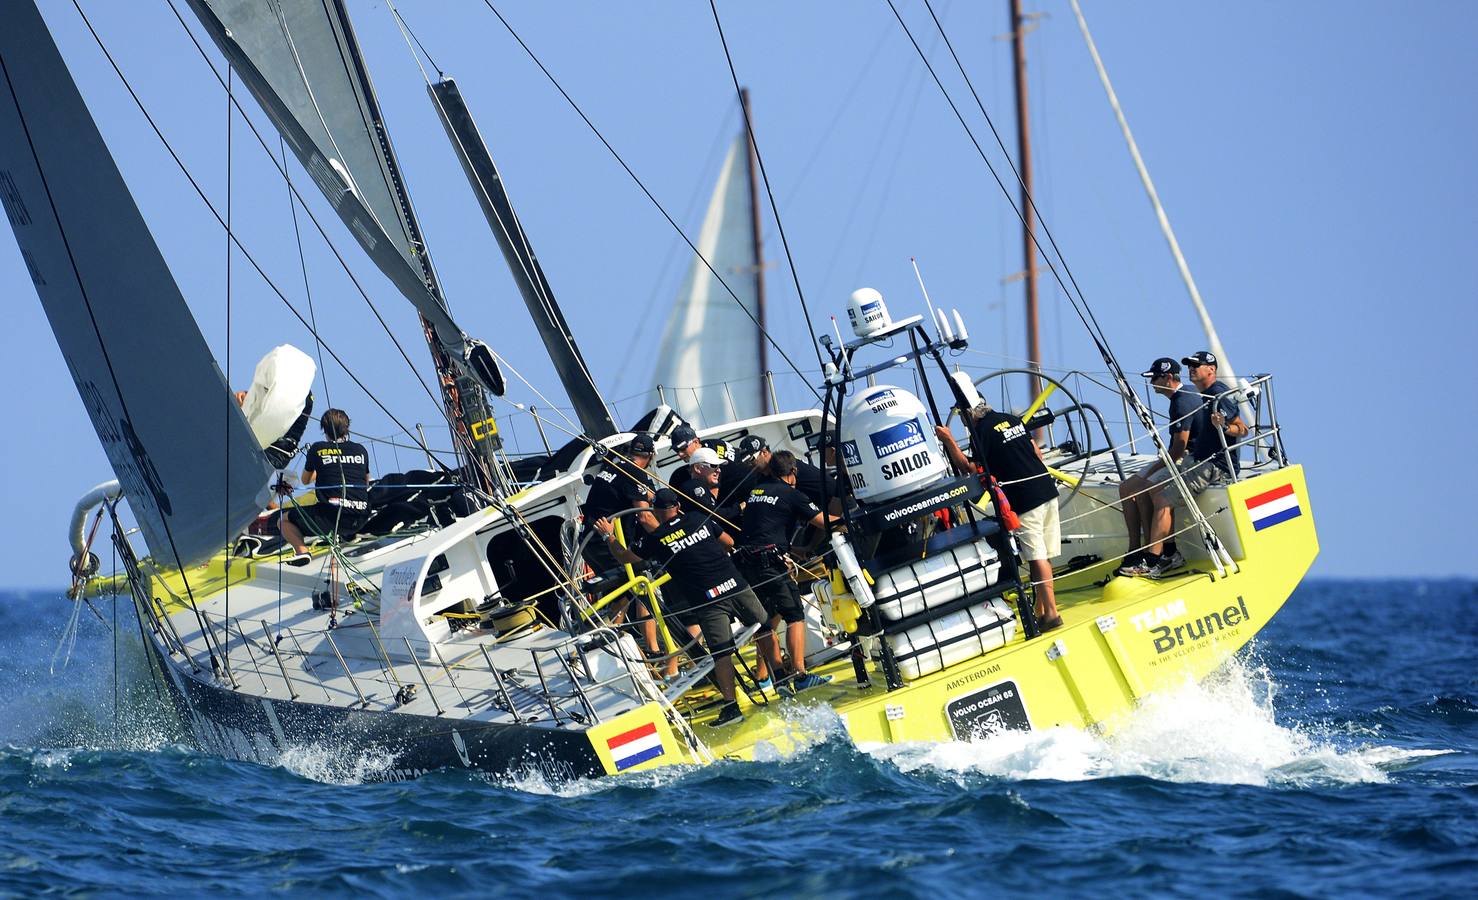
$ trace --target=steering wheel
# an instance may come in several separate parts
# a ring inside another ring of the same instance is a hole
[[[1078,456],[1083,462],[1082,471],[1073,476],[1072,488],[1068,496],[1062,501],[1064,505],[1070,502],[1081,489],[1082,481],[1090,467],[1093,453],[1090,423],[1085,412],[1074,395],[1062,381],[1035,370],[1020,368],[1010,368],[989,373],[973,381],[978,390],[988,382],[1001,377],[1016,374],[1036,377],[1052,386],[1055,390],[1068,398],[1073,409],[1068,415],[1076,417],[1077,429],[1069,429],[1081,434],[1084,445]],[[985,397],[985,391],[981,389],[981,394]],[[1071,458],[1068,463],[1075,462]]]

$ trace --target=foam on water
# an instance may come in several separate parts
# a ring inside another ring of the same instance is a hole
[[[1005,732],[975,741],[872,746],[864,749],[907,773],[929,770],[956,775],[976,774],[1008,779],[1048,779],[1070,781],[1126,776],[1142,776],[1164,781],[1299,787],[1319,783],[1384,783],[1387,771],[1417,757],[1446,751],[1415,751],[1385,746],[1342,746],[1332,737],[1305,728],[1284,726],[1276,720],[1273,703],[1275,685],[1265,667],[1237,659],[1207,680],[1160,692],[1109,725],[1105,735],[1074,729],[1052,729],[1036,732]]]

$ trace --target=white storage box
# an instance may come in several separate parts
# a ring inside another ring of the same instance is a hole
[[[985,539],[945,549],[929,557],[889,570],[876,578],[873,589],[880,615],[887,621],[895,622],[931,608],[936,608],[965,596],[985,590],[997,581],[1001,565],[995,550]]]
[[[969,607],[907,630],[903,633],[886,637],[901,675],[907,680],[912,680],[980,655],[1005,644],[1014,634],[1016,622],[1008,606],[1000,599],[993,599],[982,604]]]

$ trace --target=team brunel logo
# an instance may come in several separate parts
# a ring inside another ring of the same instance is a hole
[[[889,456],[924,443],[923,429],[916,418],[889,427],[870,435],[876,456],[880,458]]]

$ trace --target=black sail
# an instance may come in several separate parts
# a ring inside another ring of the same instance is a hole
[[[605,437],[617,431],[523,229],[515,213],[501,177],[453,79],[443,79],[430,87],[433,102],[521,293],[525,303],[581,423],[584,432],[594,437]]]
[[[32,2],[7,2],[0,34],[0,197],[29,273],[91,420],[154,557],[163,564],[188,567],[211,557],[240,532],[267,503],[270,468],[159,251],[40,14]]]

